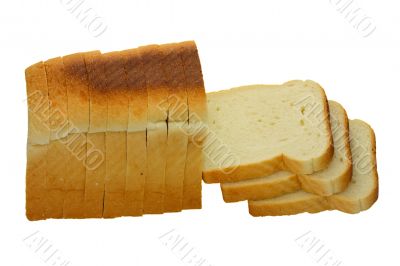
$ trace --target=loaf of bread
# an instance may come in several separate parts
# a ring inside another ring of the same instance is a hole
[[[205,94],[200,63],[195,43],[191,41],[175,44],[153,45],[127,50],[102,54],[98,51],[73,54],[41,62],[26,68],[26,77],[28,100],[28,138],[26,184],[26,216],[31,220],[54,218],[106,218],[178,211],[201,207],[201,193],[202,149],[193,152],[189,118],[191,109],[195,117],[191,124],[204,121],[205,107]]]

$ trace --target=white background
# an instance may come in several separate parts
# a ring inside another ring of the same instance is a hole
[[[98,38],[68,10],[68,0],[19,1],[3,1],[0,7],[0,50],[1,180],[0,265],[51,265],[52,261],[45,261],[50,251],[74,265],[194,265],[187,259],[193,255],[206,259],[205,265],[324,265],[326,258],[318,262],[318,257],[327,251],[333,259],[325,265],[332,265],[336,259],[344,265],[378,265],[384,261],[399,265],[400,259],[398,252],[400,235],[399,196],[399,125],[400,21],[398,1],[359,1],[353,3],[377,29],[368,36],[337,9],[347,1],[332,0],[230,1],[171,0],[129,1],[103,1],[85,0],[84,5],[93,9],[107,28]],[[313,79],[324,87],[329,98],[339,101],[347,110],[350,118],[362,118],[373,126],[377,135],[378,167],[380,178],[380,196],[376,204],[369,210],[357,215],[350,215],[335,211],[284,217],[253,218],[248,214],[246,203],[228,204],[223,202],[218,185],[203,185],[203,209],[172,214],[157,215],[135,218],[71,220],[51,220],[29,223],[25,217],[25,167],[27,124],[27,113],[24,68],[38,61],[75,52],[99,49],[105,52],[136,47],[140,45],[181,41],[194,39],[198,44],[207,92],[252,83],[280,83],[293,79]],[[51,250],[46,253],[30,240],[44,238]],[[308,252],[311,245],[302,241],[307,237],[319,240],[320,252],[315,248]],[[168,237],[173,235],[183,237],[181,245],[174,249]],[[192,248],[189,257],[181,258]]]

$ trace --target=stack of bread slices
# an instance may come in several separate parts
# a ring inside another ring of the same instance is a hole
[[[204,147],[204,159],[203,180],[208,183],[220,183],[224,202],[248,201],[249,214],[256,216],[289,215],[305,212],[312,213],[335,209],[348,213],[356,213],[368,209],[378,198],[378,177],[376,165],[375,138],[372,128],[366,123],[360,120],[349,120],[345,110],[339,103],[327,100],[325,93],[319,84],[312,81],[291,81],[280,85],[256,85],[234,88],[230,90],[209,93],[207,97],[208,105],[208,124],[209,130]]]
[[[202,139],[194,137],[195,131],[206,118],[206,99],[200,63],[195,43],[190,41],[181,43],[146,46],[128,50],[106,53],[95,51],[68,55],[37,63],[25,69],[28,100],[28,131],[26,189],[26,216],[31,220],[54,218],[89,218],[129,216],[139,216],[143,214],[154,214],[201,208],[202,156]]]

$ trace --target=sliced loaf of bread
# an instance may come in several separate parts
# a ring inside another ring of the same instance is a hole
[[[348,119],[345,109],[338,103],[333,101],[329,101],[330,121],[333,136],[334,148],[334,155],[328,167],[324,169],[309,175],[294,174],[286,171],[282,171],[265,177],[233,182],[221,183],[221,189],[223,196],[225,202],[235,202],[245,200],[256,200],[272,198],[297,191],[301,189],[305,191],[319,195],[331,195],[345,190],[351,178],[352,172],[351,153],[349,140]]]
[[[333,155],[333,149],[327,100],[324,90],[316,83],[312,81],[292,81],[279,85],[255,85],[208,93],[208,120],[209,130],[205,145],[205,161],[203,173],[203,178],[206,183],[228,182],[261,177],[272,174],[283,169],[287,169],[296,174],[311,174],[327,167]]]
[[[300,191],[275,198],[255,201],[250,200],[248,203],[250,214],[254,216],[283,215],[290,215],[305,212],[314,213],[326,210],[338,210],[348,213],[357,213],[371,207],[378,198],[378,178],[376,162],[376,152],[375,135],[371,127],[366,123],[360,120],[352,120],[350,123],[350,145],[351,145],[353,169],[352,179],[346,190],[340,193],[329,196],[320,196],[302,191]]]

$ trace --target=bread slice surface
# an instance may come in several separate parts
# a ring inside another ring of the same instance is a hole
[[[205,146],[210,146],[212,151],[206,158],[203,173],[204,181],[209,183],[234,181],[261,177],[285,169],[297,174],[311,174],[327,167],[333,155],[333,143],[329,120],[329,111],[326,96],[323,89],[316,83],[312,81],[291,81],[280,85],[256,85],[234,88],[230,90],[209,93],[207,96],[208,100],[208,123],[210,132],[214,134],[213,138],[207,137]],[[211,143],[217,139],[218,146]]]

